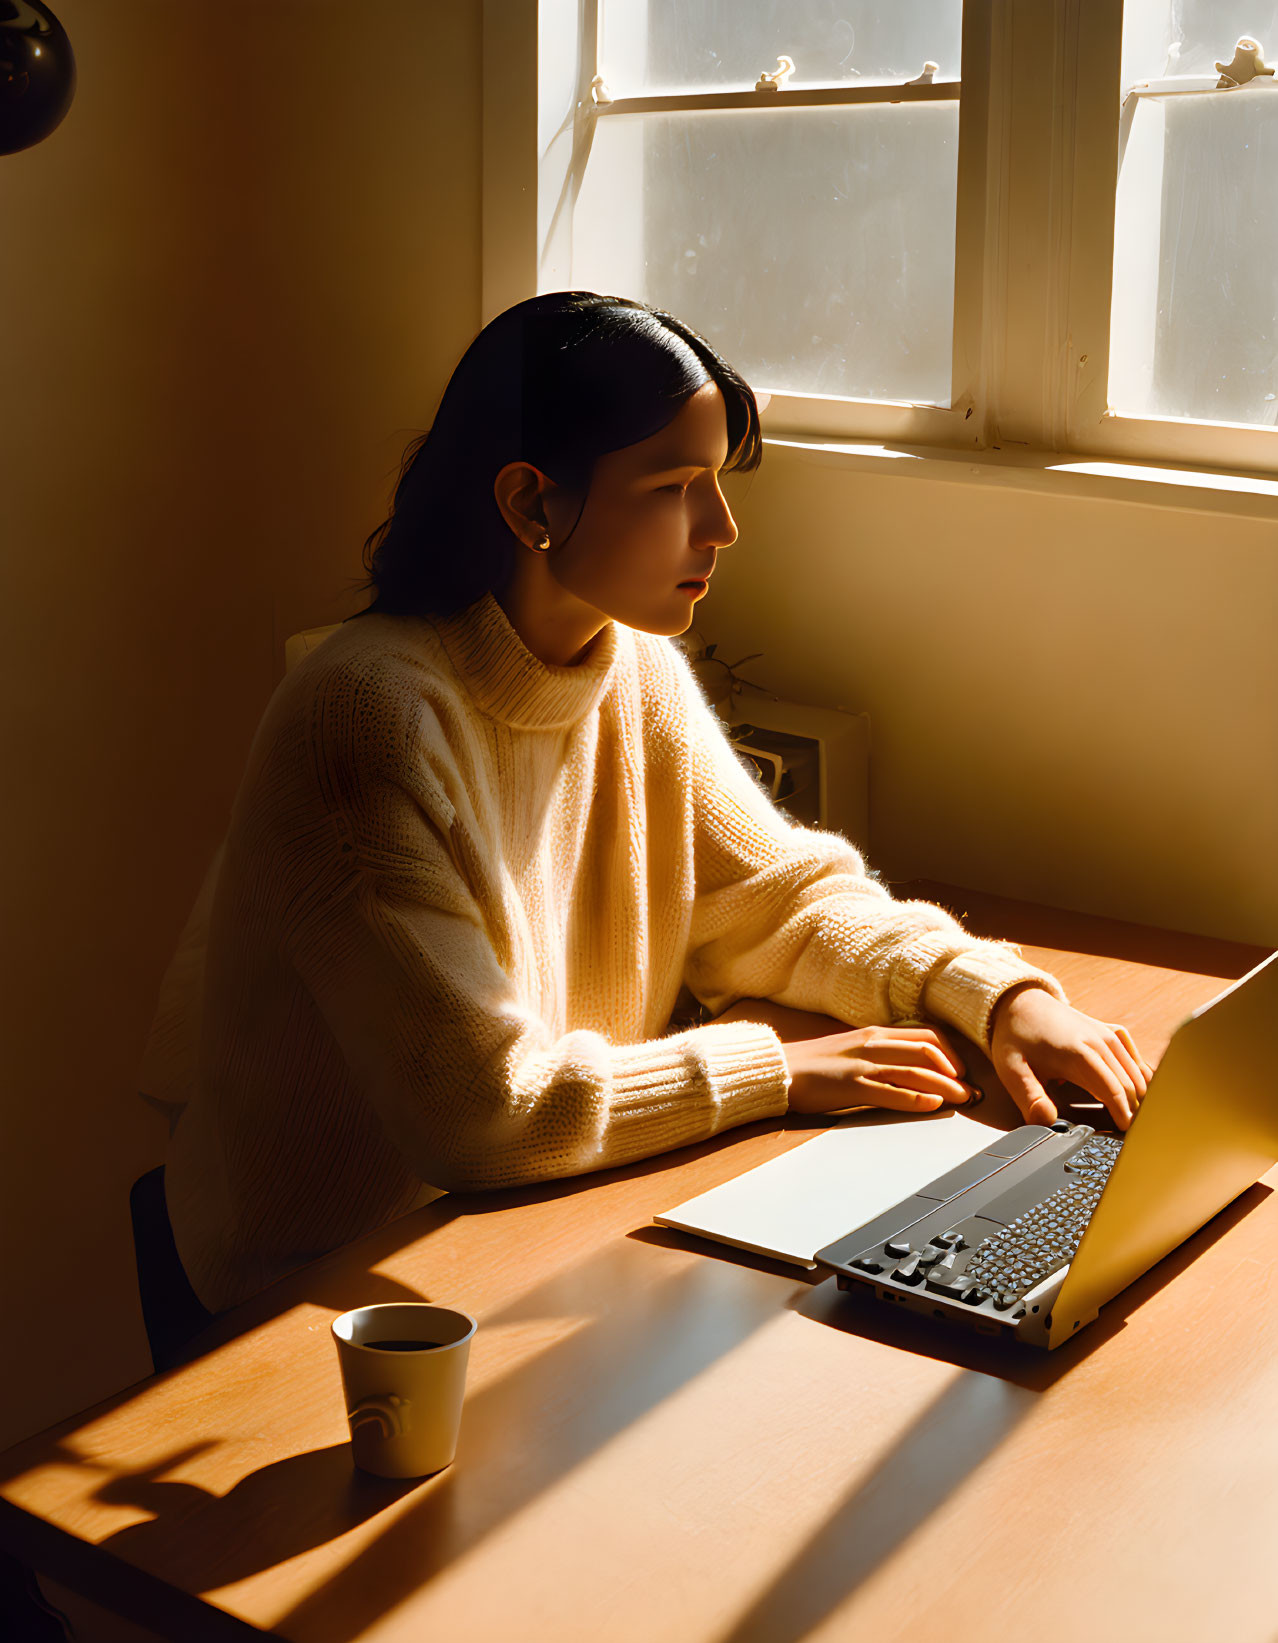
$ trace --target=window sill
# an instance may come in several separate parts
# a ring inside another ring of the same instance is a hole
[[[866,473],[908,473],[926,481],[983,486],[1059,496],[1081,497],[1245,517],[1278,518],[1278,477],[1146,462],[1136,462],[1007,447],[973,452],[946,448],[812,438],[772,437],[765,435],[765,449],[794,453],[796,460]]]

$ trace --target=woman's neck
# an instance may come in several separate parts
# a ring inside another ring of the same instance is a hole
[[[577,598],[557,583],[542,562],[524,554],[517,562],[505,588],[493,594],[527,651],[549,666],[566,667],[580,665],[588,648],[610,618]]]

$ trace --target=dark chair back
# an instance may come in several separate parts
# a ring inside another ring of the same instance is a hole
[[[135,1255],[143,1316],[154,1366],[158,1373],[184,1360],[189,1343],[214,1317],[197,1299],[180,1261],[168,1215],[164,1187],[164,1170],[162,1165],[141,1176],[131,1187],[130,1204]]]

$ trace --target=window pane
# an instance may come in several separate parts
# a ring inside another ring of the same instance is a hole
[[[1123,91],[1140,80],[1170,76],[1214,75],[1216,62],[1230,63],[1237,39],[1244,36],[1254,38],[1278,57],[1278,0],[1124,0]]]
[[[790,56],[796,68],[787,85],[901,80],[917,77],[927,59],[939,64],[941,78],[959,78],[962,0],[842,0],[657,0],[600,0],[599,70],[614,97],[663,90],[715,90],[753,88],[762,71],[774,72],[779,55]]]
[[[945,101],[887,106],[601,117],[573,221],[573,285],[628,296],[665,308],[699,329],[755,386],[771,390],[946,405],[950,399],[958,103]]]
[[[1127,413],[1261,424],[1275,424],[1278,386],[1278,90],[1237,89],[1138,100],[1120,175],[1117,203],[1109,399],[1114,408]]]

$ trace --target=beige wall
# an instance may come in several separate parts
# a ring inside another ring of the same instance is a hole
[[[363,536],[379,521],[409,431],[427,425],[450,368],[479,325],[479,13],[432,0],[267,0],[247,10],[199,0],[56,0],[78,60],[79,90],[64,124],[40,146],[0,160],[0,310],[6,318],[2,422],[4,610],[4,1139],[0,1160],[6,1321],[0,1444],[40,1427],[149,1371],[133,1279],[126,1201],[130,1180],[162,1157],[163,1136],[131,1092],[159,977],[228,811],[250,735],[281,668],[283,635],[349,613]]]
[[[7,585],[5,642],[5,1144],[0,1154],[7,1316],[27,1345],[6,1357],[0,1443],[37,1428],[146,1372],[126,1215],[128,1182],[162,1155],[163,1138],[131,1093],[159,976],[225,818],[252,730],[280,670],[284,635],[347,614],[363,536],[378,520],[407,434],[426,423],[450,370],[479,323],[480,8],[420,0],[264,0],[246,13],[206,0],[58,0],[80,64],[80,91],[64,127],[32,151],[0,161],[0,291],[10,389],[0,410]],[[872,855],[894,875],[922,873],[1191,929],[1275,941],[1274,524],[1263,512],[1236,517],[890,464],[842,464],[774,450],[738,505],[742,542],[726,556],[701,622],[729,653],[765,649],[756,675],[797,698],[870,709],[874,726]]]
[[[870,858],[892,878],[923,876],[1175,929],[1278,945],[1278,503],[1274,499],[953,460],[867,459],[772,446],[758,474],[726,482],[741,537],[724,555],[696,626],[728,659],[762,650],[765,656],[742,673],[795,700],[869,711],[871,718]]]

